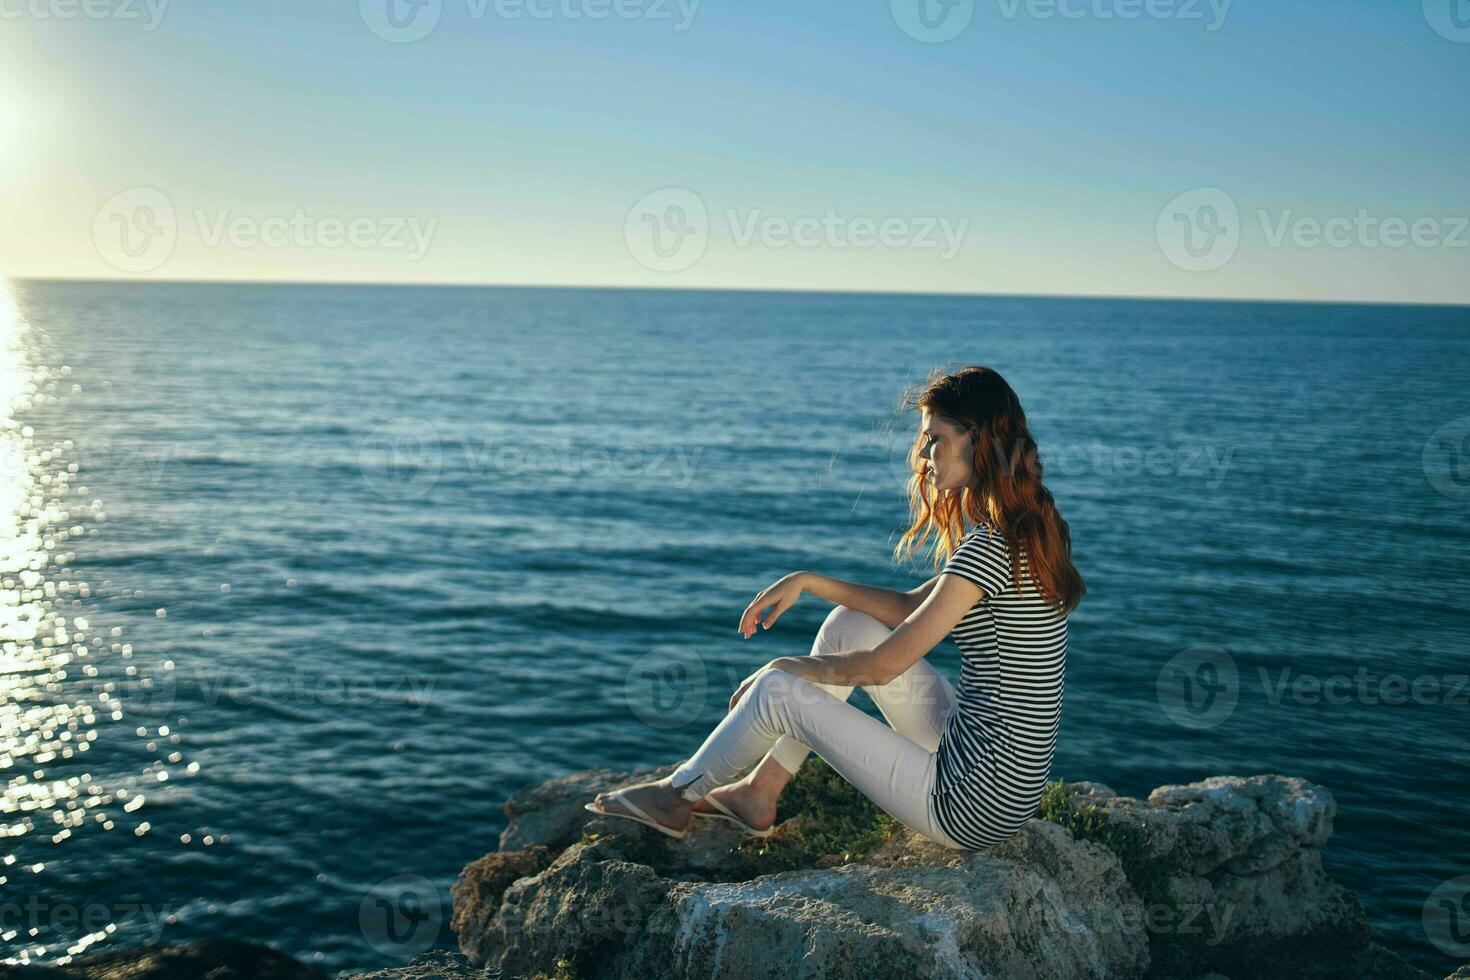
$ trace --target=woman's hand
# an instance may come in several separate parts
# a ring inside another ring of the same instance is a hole
[[[756,624],[760,623],[762,628],[769,629],[785,611],[795,604],[804,590],[806,572],[799,571],[788,574],[759,593],[742,613],[738,630],[747,640],[755,631]],[[762,622],[761,615],[767,609],[772,610]]]

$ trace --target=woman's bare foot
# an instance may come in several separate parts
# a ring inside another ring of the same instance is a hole
[[[748,778],[712,789],[704,800],[697,801],[692,808],[699,812],[720,812],[707,802],[707,798],[714,798],[756,830],[766,830],[775,823],[779,788],[773,796],[768,787],[751,782]]]
[[[667,779],[639,784],[621,789],[622,795],[651,818],[672,830],[686,830],[692,822],[693,807]],[[608,812],[633,815],[623,804],[610,793],[598,793],[595,799],[597,805]]]

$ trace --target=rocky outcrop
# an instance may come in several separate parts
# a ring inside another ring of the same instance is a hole
[[[1325,788],[1282,775],[1215,777],[1197,783],[1156,788],[1145,801],[1120,796],[1099,784],[1076,784],[1070,819],[1105,826],[1112,848],[1137,884],[1143,912],[1150,923],[1150,961],[1154,974],[1187,977],[1212,970],[1244,977],[1360,976],[1381,969],[1382,954],[1373,947],[1365,915],[1354,894],[1331,879],[1322,869],[1321,848],[1330,837],[1337,804]],[[1405,965],[1396,975],[1419,976]]]
[[[487,967],[505,977],[639,978],[867,977],[878,964],[885,974],[905,977],[1076,978],[1340,978],[1432,980],[1374,942],[1358,899],[1323,872],[1320,850],[1330,837],[1337,804],[1325,788],[1283,775],[1225,776],[1153,790],[1146,800],[1124,797],[1097,783],[1054,784],[1038,816],[1009,841],[980,852],[956,852],[928,842],[880,813],[836,778],[821,785],[844,799],[820,800],[809,787],[796,815],[765,841],[743,838],[724,821],[701,821],[679,842],[626,820],[597,816],[581,807],[599,791],[663,776],[670,766],[647,772],[583,771],[522,790],[503,807],[510,820],[496,851],[467,866],[455,888],[454,928],[471,972]],[[797,779],[822,780],[823,763],[813,757]]]

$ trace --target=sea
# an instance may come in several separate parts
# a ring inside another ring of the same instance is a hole
[[[830,606],[810,596],[749,641],[736,633],[741,611],[764,586],[799,568],[875,586],[909,590],[935,573],[925,556],[895,563],[892,551],[906,522],[906,455],[919,423],[900,396],[936,371],[983,363],[1006,377],[1022,402],[1088,593],[1071,617],[1065,697],[1052,778],[1100,781],[1129,796],[1217,775],[1289,774],[1328,788],[1339,807],[1323,865],[1361,899],[1378,941],[1437,976],[1470,959],[1463,923],[1470,864],[1470,308],[1378,305],[617,289],[11,281],[0,289],[0,960],[48,963],[140,943],[223,937],[264,943],[335,972],[396,964],[428,948],[453,948],[449,889],[461,868],[497,846],[506,798],[525,786],[590,767],[651,768],[686,758],[719,719],[738,681],[772,658],[805,653]],[[946,639],[928,657],[956,680],[959,650]]]

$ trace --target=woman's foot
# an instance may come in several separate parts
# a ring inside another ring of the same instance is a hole
[[[675,831],[688,829],[692,821],[693,807],[690,801],[685,800],[667,779],[639,784],[621,789],[621,795],[657,822]],[[622,803],[610,793],[598,793],[595,799],[598,806],[610,813],[633,814]]]
[[[736,782],[714,788],[701,800],[695,802],[692,807],[696,812],[715,813],[720,812],[706,801],[710,798],[716,799],[755,830],[766,830],[775,824],[779,789],[773,795],[768,788],[752,782],[747,778]]]

